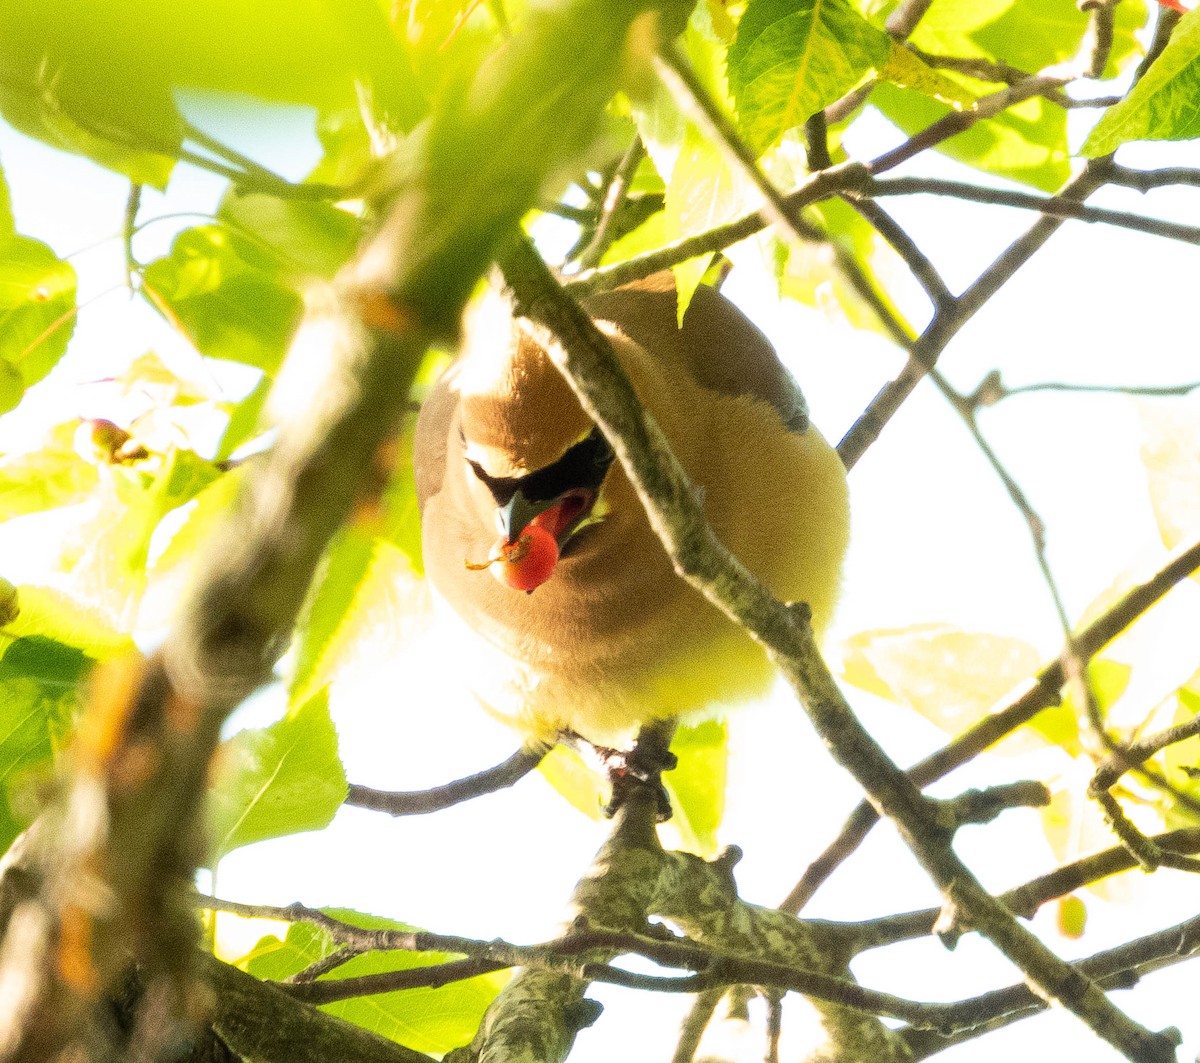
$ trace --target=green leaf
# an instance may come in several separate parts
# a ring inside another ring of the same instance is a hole
[[[673,815],[666,828],[677,832],[681,847],[707,859],[717,851],[717,832],[724,813],[727,762],[728,758],[727,727],[724,721],[711,720],[694,727],[680,727],[670,747],[679,759],[678,767],[663,774],[663,783],[671,798]]]
[[[51,146],[83,156],[132,180],[164,191],[182,143],[182,122],[168,90],[154,72],[140,80],[137,93],[112,96],[111,84],[94,84],[81,57],[70,57],[33,31],[34,20],[22,8],[0,5],[0,66],[7,75],[0,82],[0,114],[16,129]],[[6,19],[19,13],[20,24],[14,28]]]
[[[103,613],[58,589],[33,585],[22,585],[18,587],[20,610],[18,617],[5,627],[4,635],[16,638],[49,640],[77,650],[100,662],[136,651],[133,640],[115,627]]]
[[[880,78],[901,87],[914,90],[958,109],[971,106],[978,97],[959,83],[929,65],[911,50],[893,41],[887,59],[877,72]]]
[[[596,768],[588,765],[576,750],[564,745],[556,745],[539,764],[538,770],[550,785],[574,807],[592,820],[601,820],[604,815],[604,808],[611,796],[611,788],[608,782]]]
[[[452,983],[439,989],[416,988],[324,1005],[321,1009],[421,1052],[440,1054],[471,1041],[489,1004],[511,976],[502,971]],[[337,945],[326,931],[301,923],[292,923],[283,942],[274,936],[264,938],[240,966],[258,978],[279,979],[295,974],[335,951]],[[319,979],[323,981],[430,966],[455,958],[453,954],[430,952],[417,953],[397,951],[367,953],[352,960]],[[408,931],[416,929],[405,924],[344,909],[323,909],[328,916],[368,929]]]
[[[945,625],[930,624],[899,630],[870,631],[853,636],[845,644],[844,678],[851,684],[912,709],[953,737],[983,718],[1004,694],[1037,673],[1040,662],[1036,649],[1021,639],[964,631]]]
[[[865,20],[844,0],[750,0],[738,26],[737,36],[729,51],[729,84],[737,106],[741,129],[751,145],[761,154],[786,132],[803,124],[811,115],[833,102],[857,85],[870,71],[884,65],[892,48],[890,38]]]
[[[298,626],[289,691],[293,703],[304,700],[332,681],[347,665],[360,665],[390,654],[424,625],[427,599],[421,576],[420,520],[411,465],[413,419],[391,449],[396,457],[394,467],[378,469],[381,476],[391,473],[378,501],[361,504],[353,522],[337,533],[320,567]]]
[[[891,341],[895,338],[871,305],[839,272],[830,272],[827,249],[819,244],[775,241],[769,251],[780,255],[778,274],[783,295],[827,312],[835,308],[851,326],[876,332]],[[806,216],[817,221],[830,240],[851,254],[874,289],[879,299],[899,322],[907,323],[907,316],[892,297],[908,279],[907,271],[898,255],[864,218],[843,201],[832,199],[809,208]]]
[[[175,239],[170,255],[149,264],[143,273],[143,289],[154,306],[205,355],[247,364],[273,374],[279,367],[302,313],[302,300],[295,290],[280,280],[278,262],[224,225],[208,225],[184,231]]]
[[[1087,910],[1085,902],[1079,897],[1072,895],[1058,899],[1056,907],[1056,923],[1059,934],[1064,937],[1076,941],[1084,935],[1087,919]]]
[[[1195,802],[1200,800],[1200,736],[1193,736],[1185,740],[1168,745],[1156,759],[1160,763],[1167,781],[1175,790]],[[1159,794],[1159,801],[1164,813],[1164,824],[1167,829],[1195,826],[1200,818],[1193,805],[1175,799],[1173,794]],[[1172,722],[1173,726],[1191,722],[1200,712],[1200,676],[1195,676],[1176,692],[1177,708]]]
[[[321,829],[328,825],[348,793],[345,773],[338,756],[337,736],[329,715],[327,691],[322,691],[283,719],[267,728],[242,731],[220,746],[214,782],[208,794],[208,818],[213,863],[241,846],[290,834]]]
[[[10,377],[19,376],[21,391],[14,387],[4,388],[0,383],[0,413],[13,408],[20,400],[22,390],[45,377],[64,354],[74,328],[76,286],[75,271],[70,264],[58,258],[50,248],[41,242],[17,234],[0,238],[0,359],[8,368]]]
[[[967,129],[936,145],[936,150],[965,164],[997,176],[1007,177],[1048,192],[1057,191],[1071,174],[1066,139],[1066,115],[1063,109],[1040,98],[1032,98],[1012,107],[989,119],[976,122]],[[951,112],[951,108],[920,93],[881,82],[873,91],[870,102],[909,136],[913,135]]]
[[[1031,73],[1069,60],[1078,52],[1088,27],[1089,17],[1073,0],[1010,0],[1004,10],[986,23],[971,30],[969,35],[984,51],[986,55]],[[1146,23],[1146,5],[1138,0],[1121,0],[1114,13],[1113,46],[1105,76],[1114,76],[1119,66],[1139,48],[1134,32]]]
[[[75,421],[53,427],[47,436],[41,449],[0,460],[0,521],[77,502],[83,499],[96,487],[98,480],[96,467],[79,456],[75,450],[73,439],[79,423]]]
[[[673,157],[665,190],[663,235],[668,242],[717,226],[745,212],[760,197],[740,171],[731,169],[719,148],[688,121],[683,127],[681,140],[672,149]],[[721,105],[728,105],[722,74],[725,49],[691,29],[685,38],[689,60],[700,79]],[[677,314],[680,322],[713,257],[710,252],[674,266],[678,299]],[[666,101],[659,101],[660,114],[665,114]]]
[[[362,667],[373,661],[386,659],[425,623],[425,590],[404,554],[385,541],[349,527],[337,536],[314,582],[314,588],[298,627],[295,661],[288,694],[293,703],[307,697],[351,667]]]
[[[916,46],[929,53],[974,58],[997,58],[988,54],[974,38],[974,32],[1002,16],[1012,5],[1015,0],[938,0],[923,16],[909,39]]]
[[[73,536],[65,542],[59,565],[71,576],[70,590],[80,598],[107,612],[121,629],[129,630],[135,622],[139,600],[146,583],[151,540],[163,516],[192,499],[221,473],[193,452],[176,450],[164,455],[160,469],[112,467],[101,483],[94,517],[76,528]]]
[[[283,273],[293,279],[304,280],[313,277],[331,278],[353,253],[361,233],[362,223],[352,215],[325,202],[281,198],[259,194],[240,194],[231,190],[224,198],[217,213],[217,218],[275,257]]]
[[[1142,432],[1141,457],[1155,520],[1164,545],[1169,551],[1193,541],[1200,530],[1200,432],[1195,401],[1140,403],[1139,409]]]
[[[1029,733],[1044,739],[1051,745],[1059,747],[1072,756],[1080,756],[1085,750],[1080,734],[1081,722],[1087,719],[1087,708],[1079,704],[1072,689],[1069,685],[1065,690],[1061,704],[1047,708],[1038,713],[1019,734]],[[1131,667],[1125,663],[1105,658],[1095,658],[1087,664],[1087,672],[1089,685],[1102,718],[1106,717],[1112,707],[1127,689],[1132,672]]]
[[[220,440],[214,459],[218,461],[226,461],[244,444],[253,438],[261,427],[262,413],[268,399],[272,381],[265,373],[248,395],[233,406],[228,425]]]
[[[396,129],[410,130],[426,109],[407,60],[375,0],[314,0],[299,6],[284,0],[217,0],[195,6],[167,0],[31,0],[27,4],[0,6],[0,67],[6,71],[0,94],[0,110],[15,126],[54,145],[86,155],[141,182],[163,187],[185,134],[173,94],[176,88],[206,89],[322,108],[355,106],[361,89]]]
[[[1108,154],[1128,140],[1186,140],[1200,137],[1200,112],[1195,105],[1200,92],[1200,10],[1192,10],[1183,16],[1162,53],[1125,98],[1106,111],[1084,143],[1080,154],[1091,157]]]
[[[20,800],[22,783],[47,765],[69,731],[79,708],[81,685],[95,662],[78,648],[41,636],[22,637],[8,644],[0,661],[0,851],[5,851],[31,818],[31,802]],[[18,807],[14,810],[14,789]]]

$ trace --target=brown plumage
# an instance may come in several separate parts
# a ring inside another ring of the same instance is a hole
[[[676,576],[623,472],[530,329],[495,300],[471,322],[464,351],[431,393],[417,427],[415,462],[427,574],[451,622],[460,624],[461,664],[484,705],[528,734],[548,740],[566,728],[605,746],[627,743],[640,722],[667,716],[694,717],[762,694],[771,679],[768,661],[746,635]],[[801,395],[765,338],[734,306],[711,288],[699,289],[678,329],[673,282],[669,274],[592,298],[586,304],[693,481],[702,488],[705,510],[718,538],[779,597],[809,602],[818,628],[827,623],[834,604],[848,532],[845,473],[835,453],[809,423]],[[464,564],[489,560],[498,539],[497,510],[516,506],[508,538],[515,542],[530,518],[558,529],[563,554],[550,576],[531,593],[522,593]]]

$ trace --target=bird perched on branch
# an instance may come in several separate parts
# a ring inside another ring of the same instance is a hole
[[[622,747],[642,723],[666,717],[689,719],[763,694],[773,676],[765,652],[677,575],[611,448],[546,354],[548,336],[495,297],[469,322],[464,350],[427,398],[417,425],[414,460],[427,573],[436,595],[461,622],[460,661],[483,705],[528,736],[552,743],[564,731],[603,746]],[[610,340],[642,403],[655,418],[702,497],[705,514],[719,538],[778,598],[808,602],[819,630],[833,611],[848,534],[846,477],[837,455],[810,423],[802,396],[766,339],[730,302],[710,287],[698,289],[679,328],[673,277],[665,274],[591,299],[584,306]]]

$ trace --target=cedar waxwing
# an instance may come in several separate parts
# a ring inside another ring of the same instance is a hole
[[[624,747],[643,722],[671,716],[694,722],[708,712],[762,695],[773,677],[766,655],[745,633],[677,576],[613,452],[548,357],[536,330],[494,297],[469,321],[464,349],[425,401],[417,426],[414,462],[426,569],[438,608],[447,604],[462,624],[460,661],[484,707],[528,735],[550,742],[571,731],[596,745]],[[802,395],[761,332],[718,292],[701,285],[678,328],[676,294],[670,273],[586,300],[585,307],[608,336],[643,405],[650,411],[701,494],[705,512],[719,539],[781,600],[808,602],[818,632],[831,618],[848,537],[846,473],[835,451],[809,423]]]

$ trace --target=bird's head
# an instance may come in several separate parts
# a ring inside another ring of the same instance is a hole
[[[611,446],[586,414],[547,354],[542,337],[510,317],[477,346],[469,341],[456,382],[460,400],[458,429],[468,489],[481,519],[494,525],[501,538],[494,557],[484,563],[505,583],[529,592],[551,577],[559,557],[577,545],[576,535],[602,517],[601,492],[614,455]],[[474,321],[473,334],[489,323]],[[508,336],[498,353],[497,335]]]

